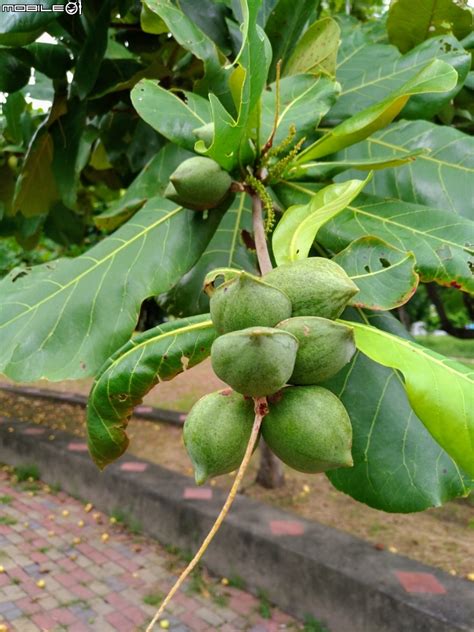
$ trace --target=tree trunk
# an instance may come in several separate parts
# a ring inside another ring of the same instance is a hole
[[[455,327],[450,321],[448,317],[441,299],[438,294],[436,285],[433,283],[428,283],[426,286],[427,292],[429,297],[436,309],[439,317],[442,329],[451,335],[463,339],[474,339],[474,330]]]
[[[284,486],[285,482],[285,478],[281,461],[273,454],[262,438],[260,441],[260,468],[256,480],[258,484],[268,489],[275,489]]]

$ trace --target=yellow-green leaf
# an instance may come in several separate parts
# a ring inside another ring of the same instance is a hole
[[[352,180],[339,184],[330,185],[315,193],[307,204],[291,206],[285,213],[275,229],[272,241],[273,253],[278,265],[307,257],[320,227],[348,206],[355,197],[360,193],[371,177],[370,173],[365,181]]]
[[[474,478],[474,370],[444,357],[415,343],[368,325],[352,322],[341,321],[354,328],[355,339],[358,349],[373,360],[385,366],[400,370],[404,377],[406,390],[412,408],[432,435],[460,467]]]

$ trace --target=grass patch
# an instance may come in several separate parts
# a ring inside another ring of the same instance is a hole
[[[425,335],[425,336],[416,336],[416,342],[440,354],[453,358],[466,360],[474,363],[474,339],[459,339],[449,335],[443,336]]]
[[[17,524],[17,520],[9,516],[0,516],[0,525],[11,526],[12,526]]]
[[[40,475],[39,468],[35,465],[23,465],[15,468],[14,473],[17,478],[18,482],[31,482],[40,480]]]
[[[228,585],[231,587],[241,590],[245,590],[246,588],[246,584],[245,580],[241,577],[237,575],[234,575],[228,578]]]
[[[4,495],[6,496],[0,496],[0,504],[5,505],[11,504],[13,500],[13,497],[8,495]]]
[[[304,620],[304,625],[303,632],[330,632],[330,630],[322,623],[311,615],[307,615]]]
[[[127,513],[120,509],[116,509],[111,513],[111,517],[115,519],[116,523],[124,526],[134,535],[140,535],[143,530],[142,526],[139,521],[136,520]]]
[[[156,607],[160,605],[164,598],[163,594],[159,592],[154,592],[148,594],[143,597],[143,602],[144,604]]]
[[[259,600],[259,604],[258,609],[260,616],[264,619],[271,619],[272,615],[272,607],[267,595],[265,591],[259,589],[257,596]]]

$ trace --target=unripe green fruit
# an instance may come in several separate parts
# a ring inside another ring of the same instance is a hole
[[[282,265],[267,273],[263,280],[288,294],[293,306],[292,316],[317,316],[330,319],[337,318],[342,312],[349,301],[358,291],[357,287],[343,269],[337,264],[329,259],[318,257],[314,257]]]
[[[276,329],[264,327],[255,327],[229,333],[219,337],[214,342],[211,349],[211,359],[213,368],[217,376],[239,393],[254,397],[261,397],[275,393],[285,385],[293,372],[298,346],[297,340],[292,334]]]
[[[292,307],[290,299],[283,292],[263,282],[259,279],[245,272],[241,272],[231,280],[218,287],[211,296],[210,305],[211,318],[216,329],[220,334],[256,326],[272,327],[281,321],[291,316]]]
[[[212,144],[214,136],[215,131],[215,127],[214,123],[209,123],[193,130],[193,133],[198,139],[203,141],[206,147],[208,147]]]
[[[216,207],[226,196],[229,191],[232,181],[231,176],[221,168],[219,164],[210,158],[199,156],[194,156],[180,164],[170,177],[170,183],[164,193],[166,197],[188,208],[195,210],[204,210]]]
[[[15,171],[17,169],[18,163],[18,158],[14,155],[13,154],[9,156],[8,159],[7,164],[8,162],[8,167],[13,171]]]
[[[289,382],[293,384],[301,385],[316,384],[330,378],[340,371],[350,360],[355,352],[353,329],[349,327],[324,318],[307,316],[291,318],[278,324],[277,328],[291,333],[298,339],[299,345],[294,370]]]
[[[294,469],[302,472],[315,473],[341,467],[349,467],[353,465],[351,452],[352,438],[352,429],[349,417],[345,408],[339,399],[329,390],[316,386],[290,386],[281,391],[270,404],[270,411],[264,419],[262,426],[262,435],[271,450],[285,463]]]
[[[184,443],[194,467],[196,484],[201,485],[210,477],[221,475],[233,471],[239,467],[243,459],[253,426],[254,418],[254,402],[228,389],[209,394],[201,398],[192,408],[188,415],[184,425],[183,434]]]

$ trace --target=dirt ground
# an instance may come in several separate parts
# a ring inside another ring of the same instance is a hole
[[[451,573],[466,577],[474,573],[474,505],[466,500],[452,502],[443,507],[416,514],[388,514],[370,508],[335,490],[324,475],[306,475],[286,469],[286,486],[279,490],[266,490],[254,484],[258,458],[256,453],[244,481],[243,492],[250,497],[272,504],[323,524],[343,530],[360,537],[380,548],[384,548],[441,568]],[[183,446],[181,428],[132,419],[129,426],[130,450],[135,455],[188,475],[192,475],[191,465]],[[62,404],[0,392],[0,416],[10,416],[67,431],[79,436],[85,436],[85,411],[81,406]],[[220,387],[219,380],[213,375],[207,362],[169,382],[161,384],[148,395],[144,404],[186,411],[203,394]],[[40,383],[36,385],[64,391],[88,393],[90,382],[83,381],[54,384]],[[232,475],[215,479],[211,484],[226,488],[231,487]]]

